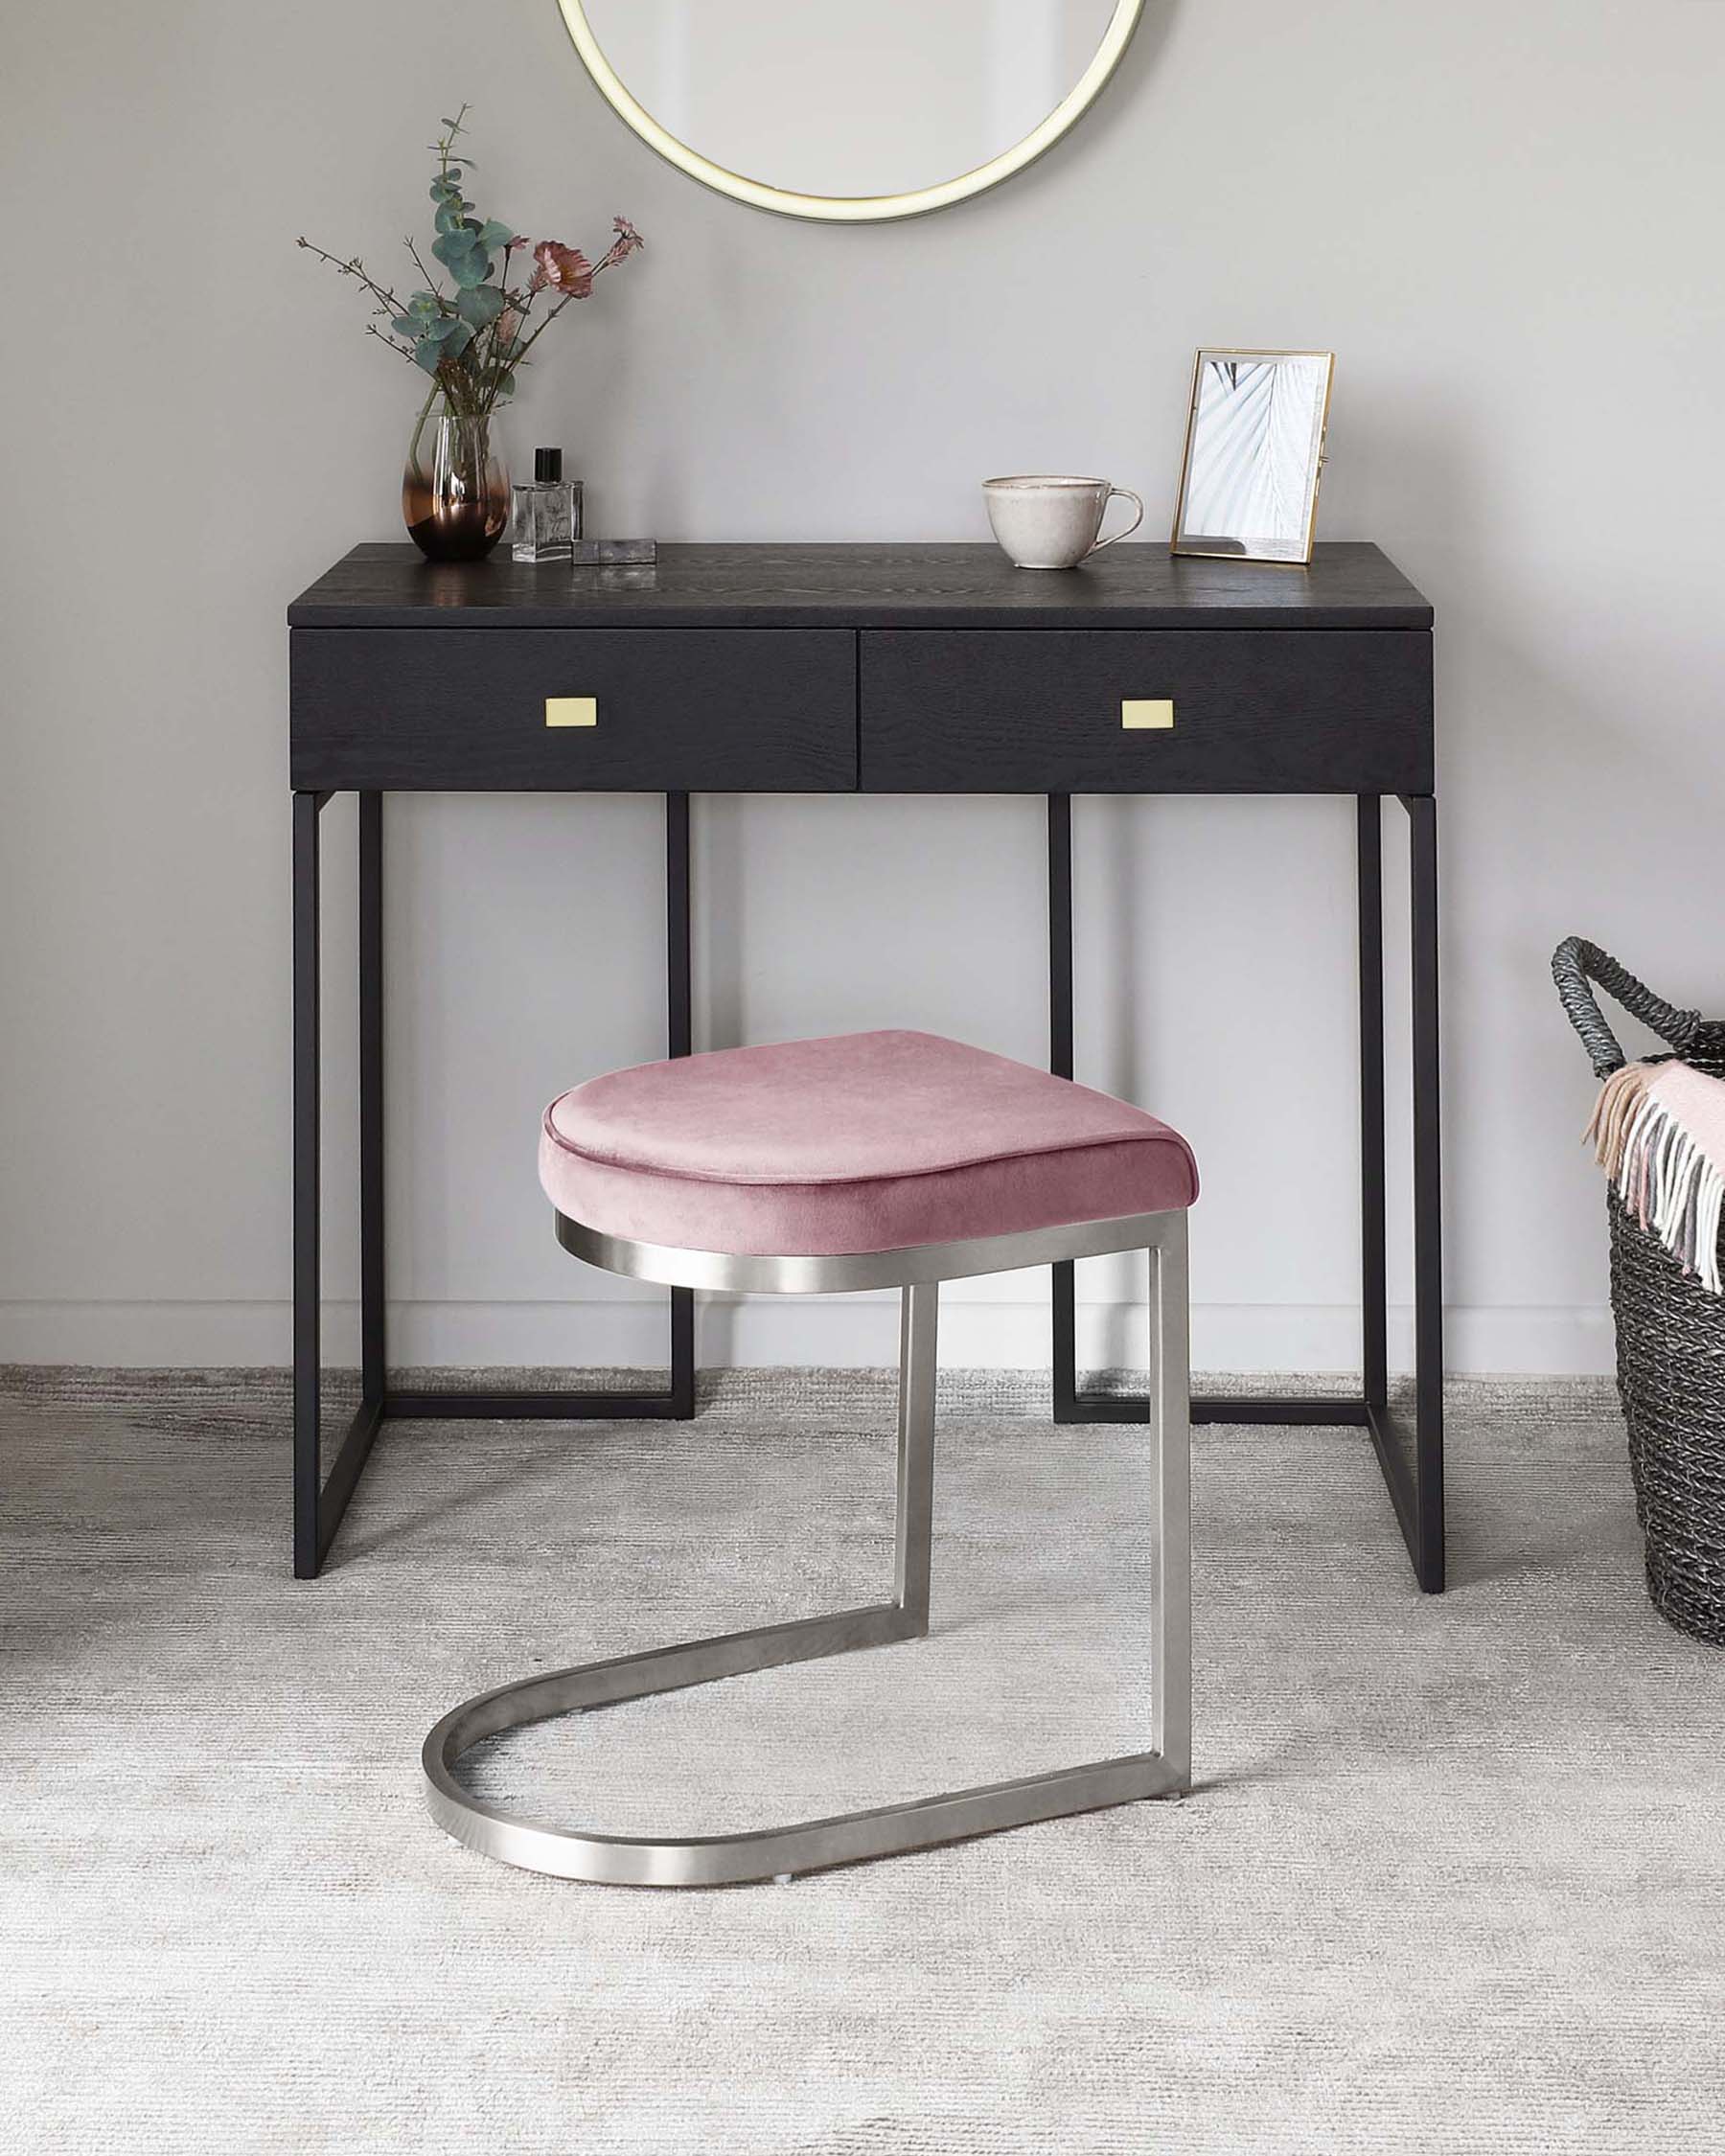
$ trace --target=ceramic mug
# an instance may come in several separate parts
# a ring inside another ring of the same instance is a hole
[[[1050,475],[1018,475],[988,480],[982,489],[995,539],[1018,567],[1033,569],[1070,569],[1097,550],[1130,535],[1143,519],[1143,502],[1136,493],[1094,478]],[[1135,504],[1137,513],[1130,524],[1105,540],[1098,536],[1109,500],[1117,495]]]

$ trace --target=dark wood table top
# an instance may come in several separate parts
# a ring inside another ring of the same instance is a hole
[[[993,544],[666,544],[655,569],[602,570],[514,562],[505,547],[480,564],[433,565],[406,542],[357,546],[292,603],[288,619],[295,628],[572,627],[701,627],[1249,629],[1431,629],[1434,610],[1377,546],[1363,542],[1321,543],[1309,567],[1176,558],[1151,543],[1112,546],[1073,571],[1016,570]]]

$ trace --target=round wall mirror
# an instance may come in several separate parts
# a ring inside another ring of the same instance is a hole
[[[559,0],[575,44],[607,100],[642,138],[690,175],[754,206],[807,218],[863,222],[922,214],[974,195],[1023,169],[1071,126],[1101,91],[1132,37],[1144,0]]]

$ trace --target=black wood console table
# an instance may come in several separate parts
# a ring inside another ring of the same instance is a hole
[[[1443,1588],[1438,953],[1431,608],[1374,546],[1327,544],[1308,569],[1172,559],[1150,545],[1118,547],[1072,573],[1022,572],[985,545],[670,545],[654,571],[579,571],[509,562],[433,568],[405,544],[358,547],[290,607],[294,905],[294,1571],[319,1571],[380,1427],[389,1417],[687,1417],[695,1411],[692,1295],[673,1290],[668,1390],[479,1394],[399,1388],[389,1381],[384,1328],[381,794],[390,790],[599,790],[663,792],[667,803],[668,1053],[690,1053],[689,796],[704,791],[1038,792],[1048,805],[1050,1067],[1073,1074],[1070,798],[1073,793],[1340,793],[1356,797],[1360,976],[1363,1386],[1346,1398],[1195,1399],[1195,1420],[1355,1425],[1372,1439],[1421,1588]],[[319,810],[339,790],[358,794],[361,1403],[326,1479],[319,1480]],[[1415,1365],[1412,1430],[1392,1418],[1387,1350],[1381,802],[1398,797],[1411,819]],[[1079,1389],[1071,1267],[1056,1269],[1054,1409],[1064,1421],[1143,1419],[1144,1404]]]

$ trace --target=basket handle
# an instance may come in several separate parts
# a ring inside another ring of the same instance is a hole
[[[1552,959],[1552,974],[1565,1012],[1590,1056],[1596,1077],[1603,1078],[1623,1066],[1627,1058],[1602,1014],[1589,982],[1598,984],[1628,1013],[1644,1021],[1680,1056],[1689,1052],[1702,1024],[1700,1012],[1680,1010],[1658,997],[1600,948],[1581,938],[1572,936],[1559,945]]]

